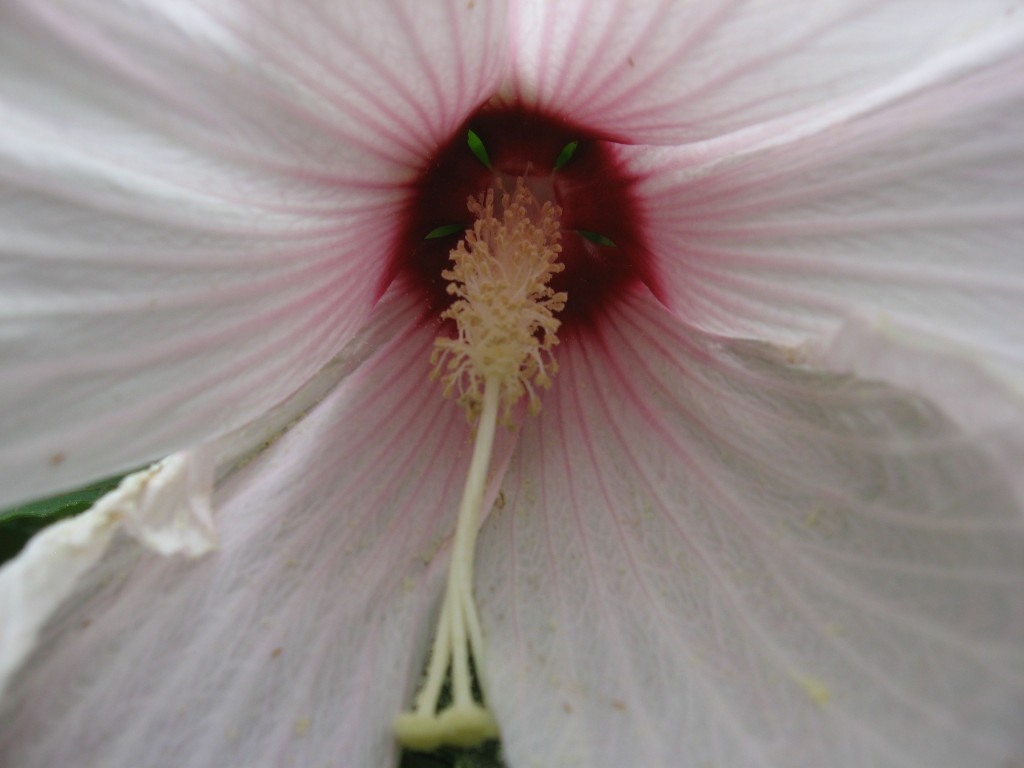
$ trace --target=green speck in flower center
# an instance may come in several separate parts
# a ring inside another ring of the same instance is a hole
[[[560,169],[570,161],[574,154],[579,144],[579,140],[575,140],[565,145],[554,164],[554,169],[556,170]]]
[[[467,142],[471,150],[477,159],[488,168],[492,167],[487,150],[481,138],[471,128],[467,133]]]

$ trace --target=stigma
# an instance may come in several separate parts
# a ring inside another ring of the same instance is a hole
[[[556,315],[564,308],[567,295],[550,287],[551,278],[564,268],[559,261],[560,209],[550,201],[540,203],[520,176],[509,193],[500,181],[467,204],[475,221],[449,255],[453,267],[441,272],[453,301],[440,317],[455,322],[455,336],[443,335],[434,341],[432,378],[441,380],[444,396],[454,397],[476,427],[474,447],[459,511],[446,589],[426,675],[412,710],[399,715],[392,723],[397,740],[405,747],[426,751],[444,745],[471,746],[499,736],[496,720],[486,706],[487,691],[484,676],[484,641],[472,589],[475,547],[494,438],[498,421],[511,426],[513,411],[524,398],[530,413],[540,412],[539,391],[548,387],[557,368],[553,354],[560,322]],[[451,702],[444,708],[439,702],[446,677],[451,681]],[[482,696],[474,696],[471,660]]]

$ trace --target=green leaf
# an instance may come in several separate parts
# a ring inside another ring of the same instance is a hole
[[[467,135],[467,142],[472,152],[486,167],[491,168],[491,163],[486,148],[481,138],[472,130],[468,130]]]
[[[117,476],[59,495],[26,503],[20,506],[0,511],[0,524],[18,518],[52,518],[59,519],[86,509],[102,496],[117,487],[123,476]]]
[[[97,500],[119,484],[123,476],[112,477],[63,494],[31,502],[15,507],[0,511],[0,564],[16,556],[32,536],[50,524],[85,511]]]
[[[577,229],[576,232],[581,236],[590,241],[602,246],[616,247],[616,244],[608,238],[598,233],[592,231]]]
[[[573,156],[579,144],[579,140],[574,140],[566,145],[561,151],[555,162],[554,167],[555,170],[561,169]]]

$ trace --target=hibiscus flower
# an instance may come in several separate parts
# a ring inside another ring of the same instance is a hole
[[[7,766],[387,766],[398,754],[392,723],[415,702],[444,595],[463,481],[475,478],[475,608],[461,637],[440,632],[432,659],[452,653],[454,678],[475,664],[483,690],[476,706],[496,727],[510,766],[1005,766],[1024,755],[1024,422],[1024,132],[1024,17],[1014,2],[687,2],[533,1],[9,0],[0,7],[0,355],[2,503],[12,504],[169,457],[127,480],[86,514],[46,530],[0,572],[0,755]],[[479,224],[495,250],[510,237],[501,216],[522,208],[517,224],[544,257],[534,298],[553,313],[524,334],[539,345],[505,412],[485,398],[455,350],[459,304],[474,279],[451,259]],[[487,421],[500,421],[490,459],[470,472],[471,452]],[[433,360],[465,410],[429,377]]]

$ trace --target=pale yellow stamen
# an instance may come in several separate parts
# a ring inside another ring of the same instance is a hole
[[[474,662],[478,682],[486,698],[482,664],[485,645],[472,592],[473,560],[483,498],[497,422],[511,423],[512,409],[526,395],[531,413],[539,411],[538,389],[548,387],[557,365],[551,355],[560,323],[553,315],[564,307],[567,294],[554,292],[547,283],[564,266],[557,262],[560,210],[550,203],[539,205],[520,179],[511,196],[502,190],[500,219],[495,215],[493,190],[469,202],[470,211],[478,218],[451,255],[454,266],[442,274],[449,282],[448,291],[458,299],[442,317],[457,321],[458,337],[437,339],[432,361],[435,367],[431,377],[441,379],[446,397],[455,395],[471,420],[479,419],[472,458],[460,506],[447,587],[426,677],[412,711],[397,716],[392,724],[398,741],[408,748],[427,750],[443,745],[470,746],[498,736],[497,722],[484,704],[473,699],[470,657]],[[441,712],[438,701],[448,671],[451,675],[452,703]]]
[[[565,307],[566,293],[555,293],[549,285],[551,277],[565,267],[556,261],[559,251],[559,209],[548,201],[541,207],[520,179],[513,194],[502,194],[502,218],[495,217],[493,190],[469,202],[469,210],[477,217],[473,227],[450,255],[454,266],[441,274],[449,283],[447,290],[457,299],[441,317],[457,321],[458,338],[437,338],[431,361],[435,366],[432,376],[441,378],[447,396],[456,395],[472,420],[480,415],[485,381],[492,376],[498,382],[503,421],[509,422],[512,407],[526,394],[531,412],[540,410],[537,388],[551,386],[550,376],[558,369],[550,351],[557,343],[556,333],[560,324],[554,315]]]

